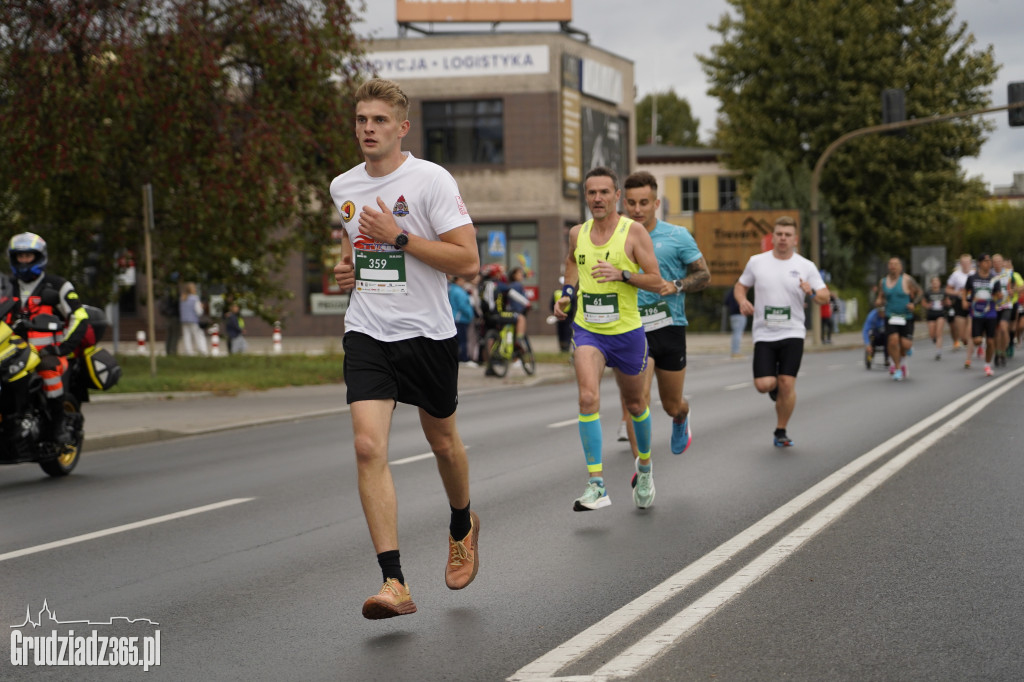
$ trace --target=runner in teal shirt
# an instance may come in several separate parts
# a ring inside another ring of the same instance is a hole
[[[654,228],[650,233],[663,278],[674,283],[686,278],[692,266],[704,257],[693,237],[686,228],[657,220]],[[685,311],[685,291],[679,289],[674,293],[663,296],[644,290],[639,290],[638,304],[643,308],[655,306],[662,301],[667,302],[672,324],[678,326],[688,326]]]
[[[659,394],[664,410],[672,419],[671,451],[675,454],[682,454],[693,440],[690,425],[690,404],[683,396],[686,365],[686,336],[685,293],[703,290],[711,278],[706,262],[694,239],[686,228],[657,219],[660,202],[657,197],[657,182],[649,172],[638,172],[629,176],[624,184],[626,209],[632,219],[643,224],[651,236],[663,281],[659,292],[639,291],[638,304],[647,340],[650,360],[645,375],[645,399],[650,405],[652,381],[657,376]]]

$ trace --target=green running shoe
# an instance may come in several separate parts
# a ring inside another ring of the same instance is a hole
[[[599,509],[610,505],[611,502],[604,486],[592,481],[588,485],[587,489],[583,495],[575,500],[574,505],[574,511],[586,511]]]
[[[635,469],[636,473],[634,477],[633,499],[637,508],[642,509],[647,509],[653,505],[655,494],[652,471],[642,472],[639,469],[639,457],[635,461]]]

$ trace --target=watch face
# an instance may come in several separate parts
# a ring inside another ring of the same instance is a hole
[[[397,236],[395,241],[395,245],[399,247],[403,247],[408,244],[409,238],[407,233],[404,232]]]

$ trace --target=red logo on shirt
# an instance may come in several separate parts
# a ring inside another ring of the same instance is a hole
[[[455,197],[460,214],[464,215],[468,215],[468,212],[463,201],[461,196],[457,196]]]
[[[351,201],[345,201],[342,206],[340,210],[343,220],[347,223],[354,217],[355,213],[355,204]]]

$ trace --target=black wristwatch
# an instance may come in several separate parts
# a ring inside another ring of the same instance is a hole
[[[622,270],[621,273],[622,280],[625,284],[630,282],[631,272],[626,270]]]
[[[394,245],[398,248],[402,249],[407,246],[409,240],[409,236],[407,230],[402,230],[401,234],[396,237]]]

